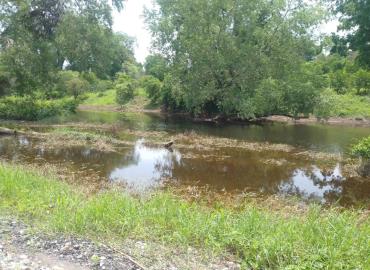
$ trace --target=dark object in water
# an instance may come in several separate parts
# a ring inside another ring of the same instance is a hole
[[[0,127],[0,135],[17,135],[17,131],[16,130],[12,130],[7,128],[4,128]]]
[[[174,143],[175,142],[171,141],[169,142],[165,144],[164,143],[164,147],[168,149],[171,148]]]

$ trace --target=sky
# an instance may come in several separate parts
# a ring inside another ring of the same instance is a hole
[[[152,0],[128,0],[125,5],[124,10],[120,13],[115,11],[113,15],[114,21],[113,29],[117,32],[123,32],[135,38],[137,42],[135,50],[135,56],[138,62],[144,63],[146,56],[150,54],[151,39],[151,35],[145,25],[143,14],[144,6],[148,7],[148,8],[152,7]],[[338,23],[336,19],[324,24],[320,27],[321,33],[327,33],[336,32]]]
[[[124,10],[120,13],[115,11],[113,15],[114,21],[113,30],[117,32],[123,32],[135,38],[136,38],[137,44],[135,50],[135,56],[137,61],[143,63],[146,57],[150,52],[151,38],[151,34],[146,28],[143,16],[143,12],[144,6],[151,7],[153,2],[150,0],[128,0],[125,4]]]

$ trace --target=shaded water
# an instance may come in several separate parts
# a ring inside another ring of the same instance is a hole
[[[235,192],[246,191],[267,194],[297,195],[303,199],[307,199],[330,203],[338,201],[344,204],[350,204],[370,200],[370,180],[348,178],[342,174],[342,164],[332,161],[317,161],[282,151],[257,151],[235,148],[218,148],[205,152],[198,149],[175,149],[170,151],[162,147],[149,147],[142,138],[137,138],[135,145],[122,148],[117,152],[99,152],[86,145],[82,147],[67,147],[49,148],[39,140],[21,136],[19,137],[0,137],[0,154],[3,159],[21,162],[42,164],[47,163],[65,167],[69,171],[92,176],[99,181],[109,181],[122,184],[138,190],[157,187],[166,182],[175,185],[208,186],[215,190],[226,190]],[[290,144],[298,147],[303,150],[310,149],[344,154],[351,143],[362,137],[370,134],[370,128],[314,125],[296,125],[276,124],[254,125],[228,125],[224,126],[197,124],[179,118],[166,118],[156,115],[81,112],[67,119],[53,119],[53,123],[79,122],[116,124],[123,131],[128,129],[154,131],[165,131],[171,134],[187,131],[195,131],[199,134],[250,141],[263,141]]]
[[[196,123],[184,117],[178,116],[169,116],[157,114],[105,112],[99,112],[79,111],[77,114],[62,118],[48,120],[44,123],[64,123],[68,122],[83,123],[108,124],[114,124],[124,129],[131,129],[147,131],[165,131],[171,133],[176,133],[190,131],[194,131],[200,134],[228,138],[259,142],[282,143],[314,150],[337,153],[342,153],[347,151],[349,146],[355,143],[361,138],[370,135],[370,127],[361,127],[326,125],[320,124],[298,125],[282,123],[267,123],[259,125],[239,124],[225,124],[219,125],[211,123]]]

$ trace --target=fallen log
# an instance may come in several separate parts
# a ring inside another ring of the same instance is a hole
[[[6,128],[0,127],[0,135],[17,135],[17,131],[15,130],[10,129]]]

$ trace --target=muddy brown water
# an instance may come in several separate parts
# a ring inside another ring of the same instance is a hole
[[[214,190],[237,192],[247,191],[259,194],[276,194],[297,196],[303,200],[312,200],[327,203],[339,203],[346,205],[370,202],[370,180],[366,179],[348,177],[342,173],[342,163],[332,160],[316,160],[305,158],[282,151],[257,151],[226,147],[204,152],[198,149],[177,149],[176,144],[172,151],[159,147],[149,147],[143,138],[137,137],[134,145],[121,148],[116,152],[103,152],[95,150],[88,146],[68,146],[49,149],[37,139],[24,136],[16,137],[0,137],[0,157],[11,161],[41,164],[46,163],[65,167],[68,171],[96,176],[101,181],[120,183],[137,190],[144,190],[160,187],[163,183],[176,185],[207,186]],[[224,125],[196,124],[183,118],[171,118],[158,115],[142,114],[129,114],[105,112],[79,112],[75,115],[45,121],[41,123],[75,123],[114,124],[123,130],[162,131],[172,134],[194,131],[199,134],[217,137],[237,139],[242,141],[280,143],[292,145],[302,150],[312,150],[345,155],[350,145],[359,139],[370,134],[370,127],[353,127],[314,125],[292,125],[280,123],[268,123],[261,125]]]

